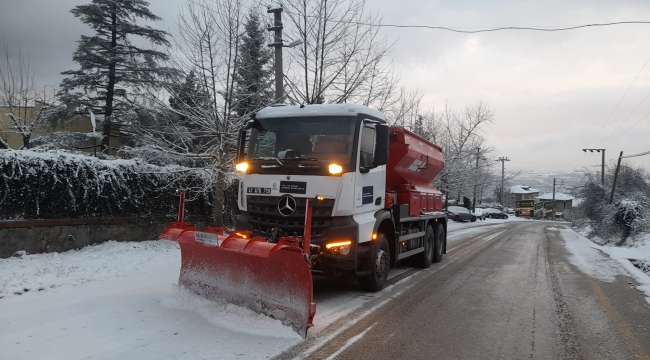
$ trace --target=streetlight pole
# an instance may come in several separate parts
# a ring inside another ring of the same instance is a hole
[[[473,197],[472,212],[475,212],[476,206],[477,188],[477,184],[475,180]],[[480,159],[480,147],[478,147],[477,150],[476,166],[477,174],[476,173],[478,179],[479,157]]]
[[[583,152],[585,152],[589,151],[593,153],[594,151],[599,152],[603,151],[602,152],[601,174],[601,185],[605,185],[605,179],[604,175],[605,167],[605,149],[583,149],[582,148]]]
[[[502,179],[501,183],[500,200],[502,207],[504,203],[503,199],[504,189],[504,185],[505,171],[504,173],[505,163],[506,161],[510,161],[511,160],[506,157],[499,157],[496,161],[501,161],[502,163]]]

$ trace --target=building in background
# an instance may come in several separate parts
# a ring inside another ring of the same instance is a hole
[[[510,187],[511,201],[526,200],[534,200],[538,195],[539,197],[540,190],[532,188],[532,187],[524,185],[516,185]]]
[[[571,220],[572,208],[574,197],[570,195],[562,193],[555,193],[555,217],[562,218],[566,220]],[[553,193],[548,193],[540,196],[535,197],[535,201],[540,202],[553,202]]]

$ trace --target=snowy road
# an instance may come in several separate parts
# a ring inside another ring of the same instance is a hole
[[[533,222],[512,222],[502,225],[453,232],[453,243],[443,262],[415,274],[392,288],[394,295],[369,308],[366,316],[343,327],[335,334],[324,339],[312,338],[281,354],[278,358],[351,359],[525,359],[650,359],[650,307],[643,290],[648,276],[636,272],[632,278],[620,259],[612,259],[599,248],[577,234],[557,224]]]
[[[411,357],[430,357],[417,353],[437,335],[438,349],[451,358],[463,357],[457,351],[467,346],[468,338],[459,335],[472,335],[473,340],[465,354],[470,355],[476,346],[500,339],[488,347],[496,355],[520,355],[529,350],[513,353],[510,346],[527,349],[513,334],[530,341],[526,331],[532,309],[551,318],[537,322],[537,358],[555,346],[543,335],[545,331],[556,331],[552,315],[559,308],[555,299],[559,290],[564,298],[589,295],[591,307],[598,305],[590,283],[600,284],[601,291],[628,291],[638,297],[638,292],[629,285],[625,269],[613,261],[607,264],[613,271],[588,275],[591,265],[602,262],[595,250],[573,239],[573,248],[565,249],[557,225],[531,222],[489,220],[475,223],[451,223],[448,252],[443,262],[423,271],[408,268],[396,269],[391,273],[393,285],[378,294],[360,292],[353,278],[315,279],[314,293],[318,311],[307,340],[303,340],[288,328],[271,319],[228,304],[215,304],[178,290],[174,285],[179,274],[180,256],[176,243],[157,241],[134,243],[108,243],[62,254],[29,255],[0,261],[0,359],[85,359],[174,359],[234,358],[258,359],[276,356],[287,358],[339,356],[352,359],[362,354],[384,355],[378,358]],[[594,329],[604,329],[618,335],[618,328],[603,317]],[[391,343],[403,346],[368,348],[384,337],[392,337]],[[646,302],[631,304],[642,310],[637,321],[649,321]],[[557,277],[555,282],[548,278],[548,253]],[[416,347],[403,345],[412,342],[422,343]],[[636,339],[647,350],[648,344]],[[583,270],[575,270],[572,261]],[[621,356],[633,354],[621,350]],[[418,332],[429,334],[423,338]]]

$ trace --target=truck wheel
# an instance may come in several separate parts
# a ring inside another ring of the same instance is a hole
[[[358,277],[358,281],[361,288],[366,291],[373,292],[379,291],[385,287],[387,282],[388,274],[390,267],[390,249],[388,241],[385,234],[379,233],[378,236],[373,245],[373,249],[372,266],[370,274]]]
[[[435,248],[435,240],[434,231],[431,226],[427,226],[427,228],[424,237],[424,251],[416,255],[414,259],[414,266],[422,268],[428,268],[431,266],[434,255],[433,255]]]
[[[441,224],[437,224],[434,234],[435,241],[434,242],[434,249],[432,262],[437,263],[441,262],[443,257],[446,240],[446,236],[444,228]]]

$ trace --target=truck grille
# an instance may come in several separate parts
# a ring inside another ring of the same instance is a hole
[[[304,231],[304,226],[306,202],[307,198],[295,198],[297,205],[296,211],[291,215],[286,217],[280,214],[278,208],[278,203],[281,197],[249,195],[247,198],[247,210],[250,215],[252,229],[269,235],[272,228],[276,227],[282,229],[282,236],[302,236]],[[326,199],[313,205],[312,218],[312,238],[321,238],[326,236],[331,223],[335,199]]]

